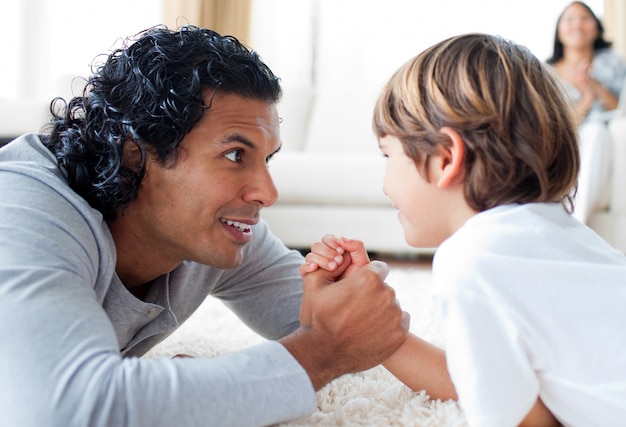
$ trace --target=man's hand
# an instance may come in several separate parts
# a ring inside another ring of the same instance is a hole
[[[333,379],[345,374],[365,370],[377,365],[394,353],[406,339],[409,326],[409,315],[402,311],[396,299],[394,290],[383,282],[390,270],[386,263],[375,261],[352,272],[349,276],[335,282],[337,275],[350,264],[346,261],[337,271],[331,272],[321,269],[306,274],[303,279],[303,295],[300,319],[300,328],[280,341],[292,354],[307,372],[316,391]]]

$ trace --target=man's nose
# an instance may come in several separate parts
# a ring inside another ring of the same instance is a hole
[[[264,167],[260,173],[254,175],[251,179],[244,197],[249,202],[258,204],[264,207],[268,207],[274,204],[278,198],[278,191],[269,171],[268,167]]]

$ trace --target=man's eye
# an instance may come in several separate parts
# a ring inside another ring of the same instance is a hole
[[[240,163],[242,160],[242,156],[243,150],[239,149],[238,149],[227,152],[225,155],[226,158],[235,163]]]

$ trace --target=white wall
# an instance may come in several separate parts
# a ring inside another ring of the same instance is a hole
[[[514,3],[494,0],[253,0],[254,19],[251,43],[287,85],[308,84],[314,72],[319,84],[377,87],[406,59],[445,37],[467,31],[481,31],[497,33],[526,45],[542,59],[549,55],[557,15],[570,0],[529,0]],[[68,96],[72,77],[90,74],[89,67],[96,55],[108,52],[119,39],[162,22],[162,2],[152,0],[110,0],[105,3],[92,0],[8,0],[0,3],[4,35],[0,40],[0,99],[39,97]],[[603,10],[603,0],[588,0],[588,4],[601,16]],[[312,37],[316,30],[319,34],[317,50],[312,50]],[[313,54],[317,56],[317,68],[312,69]],[[319,26],[314,28],[316,14]]]
[[[287,85],[303,82],[310,76],[304,71],[310,63],[310,36],[315,29],[311,28],[313,11],[317,10],[318,40],[316,76],[320,84],[341,85],[380,84],[402,63],[429,46],[450,36],[473,31],[498,34],[526,46],[541,59],[546,59],[551,52],[556,22],[559,14],[572,0],[526,0],[522,2],[510,2],[498,0],[260,0],[253,0],[253,19],[252,44]],[[587,4],[601,17],[604,11],[603,0],[587,0]]]
[[[2,18],[4,34],[0,41],[2,56],[0,68],[0,99],[29,98],[50,98],[60,95],[66,97],[70,95],[72,79],[76,76],[90,75],[90,65],[97,55],[108,52],[120,37],[131,35],[162,22],[162,2],[151,0],[109,0],[105,2],[90,0],[8,0],[0,3],[0,14]]]
[[[515,3],[496,0],[253,0],[253,26],[250,43],[283,81],[285,106],[280,115],[289,115],[288,108],[310,98],[312,109],[308,112],[299,111],[297,120],[283,120],[283,130],[289,130],[287,138],[283,131],[284,148],[297,148],[305,144],[310,151],[378,151],[370,125],[372,108],[381,87],[399,66],[431,45],[451,36],[469,32],[483,32],[497,34],[526,46],[543,61],[551,54],[556,23],[559,15],[571,0],[527,0]],[[589,4],[598,15],[603,14],[603,0],[589,0]],[[309,114],[310,121],[299,120],[305,114]],[[310,97],[303,88],[310,87]]]

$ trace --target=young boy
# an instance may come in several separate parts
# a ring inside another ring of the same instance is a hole
[[[383,89],[374,110],[373,127],[387,162],[384,190],[398,210],[407,243],[417,247],[438,247],[433,260],[433,279],[439,291],[446,345],[446,353],[413,335],[384,365],[414,390],[425,389],[433,398],[458,399],[471,426],[559,425],[600,426],[616,425],[626,419],[626,309],[626,257],[570,215],[579,163],[576,130],[558,87],[544,66],[526,49],[501,38],[479,33],[454,37],[434,45],[401,67]],[[313,246],[301,274],[329,274],[329,280],[347,276],[370,261],[361,242],[327,235]]]

